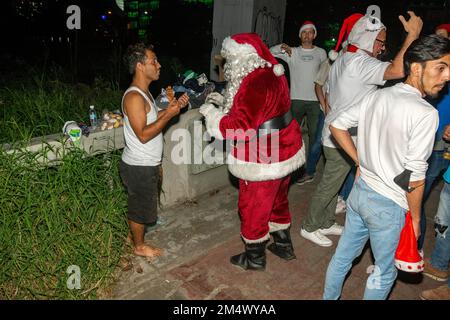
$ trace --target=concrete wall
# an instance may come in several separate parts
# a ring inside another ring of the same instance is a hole
[[[237,33],[251,32],[255,32],[259,34],[263,40],[269,47],[282,42],[283,36],[286,6],[286,0],[215,0],[214,2],[212,47],[210,65],[210,79],[218,80],[218,76],[215,70],[214,56],[220,53],[223,40],[227,37]]]
[[[166,208],[185,201],[193,199],[202,194],[214,191],[229,185],[230,181],[226,165],[209,165],[202,162],[196,164],[191,162],[179,164],[172,160],[172,152],[181,149],[189,152],[188,159],[193,157],[192,150],[195,143],[202,150],[208,144],[192,134],[190,139],[181,140],[177,138],[177,132],[192,132],[194,120],[201,124],[202,116],[195,108],[182,114],[173,121],[164,134],[163,179],[161,202],[162,206]],[[55,134],[32,139],[30,144],[21,148],[10,145],[4,145],[3,149],[9,153],[25,150],[41,153],[40,161],[48,165],[57,165],[61,158],[74,147],[70,139],[62,134]],[[123,127],[104,131],[97,130],[91,133],[89,137],[81,136],[81,146],[89,155],[93,155],[108,152],[115,149],[122,149],[125,145],[124,140]]]

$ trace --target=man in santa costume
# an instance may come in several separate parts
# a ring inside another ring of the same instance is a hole
[[[274,242],[267,248],[281,258],[288,260],[295,258],[289,231],[291,223],[291,218],[287,196],[290,178],[289,174],[299,168],[305,161],[305,157],[300,128],[297,122],[292,119],[288,86],[283,67],[276,60],[256,33],[244,33],[227,37],[223,42],[221,54],[226,59],[225,70],[225,78],[228,82],[224,97],[216,93],[210,95],[200,109],[206,120],[206,127],[209,134],[216,139],[231,141],[232,148],[228,157],[228,167],[230,172],[239,179],[239,194],[238,207],[241,220],[241,235],[245,245],[245,252],[231,257],[231,263],[245,269],[264,270],[266,262],[265,248],[271,234]]]

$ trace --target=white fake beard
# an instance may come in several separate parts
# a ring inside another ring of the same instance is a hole
[[[271,67],[271,64],[263,59],[255,53],[242,57],[238,57],[230,55],[226,56],[227,61],[224,67],[224,76],[226,81],[228,82],[225,90],[224,99],[224,107],[223,111],[228,114],[233,104],[234,98],[244,78],[249,74],[258,68]]]

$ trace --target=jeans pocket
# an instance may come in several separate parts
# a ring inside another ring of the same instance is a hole
[[[375,227],[384,228],[388,226],[401,228],[402,222],[405,218],[405,210],[393,201],[381,195],[374,192],[368,193],[367,202],[367,209],[370,213],[371,219],[371,225]]]

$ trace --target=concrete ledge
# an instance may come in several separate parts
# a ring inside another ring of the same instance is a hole
[[[209,165],[204,163],[203,158],[200,163],[192,163],[192,151],[195,145],[203,151],[207,143],[192,134],[190,139],[172,141],[177,135],[173,133],[178,129],[192,133],[194,121],[201,123],[203,116],[195,108],[182,114],[173,120],[164,134],[164,152],[162,164],[163,168],[163,180],[161,200],[162,207],[166,208],[195,198],[200,195],[218,190],[230,185],[229,176],[226,165],[220,164]],[[68,137],[61,133],[34,138],[27,145],[13,144],[4,144],[3,148],[7,153],[24,152],[29,151],[35,153],[39,162],[49,166],[58,165],[63,156],[75,148],[72,142]],[[99,129],[92,131],[88,137],[82,136],[81,141],[81,149],[91,156],[108,152],[125,147],[123,127],[103,131]],[[171,154],[175,147],[188,151],[189,163],[175,164],[172,160]],[[201,133],[207,132],[203,125]]]

